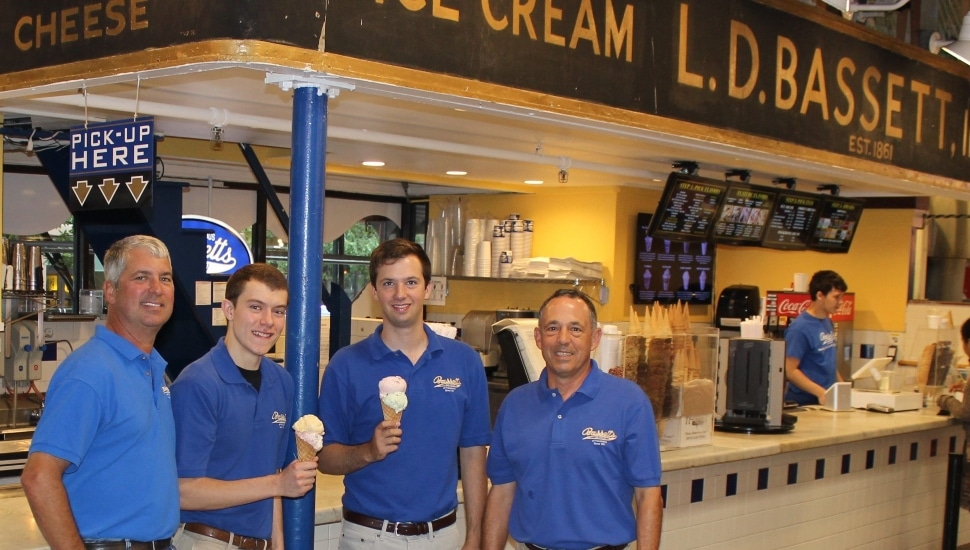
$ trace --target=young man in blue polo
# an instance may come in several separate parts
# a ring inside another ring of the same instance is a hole
[[[344,475],[342,538],[339,543],[340,550],[375,549],[429,550],[480,549],[481,523],[487,488],[485,473],[485,448],[490,436],[490,417],[486,377],[479,355],[466,344],[439,336],[423,323],[423,304],[430,294],[430,261],[421,246],[404,239],[393,239],[378,246],[371,255],[370,272],[374,298],[381,304],[383,324],[366,340],[339,350],[329,363],[322,382],[319,412],[327,431],[319,458],[321,473]],[[407,406],[400,421],[384,419],[378,385],[383,378],[397,376],[406,380]],[[463,488],[466,535],[463,543],[456,522],[458,470]]]
[[[601,340],[594,305],[586,295],[575,289],[558,290],[541,306],[535,340],[547,365],[537,381],[515,389],[505,399],[497,415],[486,467],[493,484],[486,503],[484,549],[503,550],[509,535],[529,549],[588,550],[619,550],[636,540],[638,550],[658,549],[660,543],[663,505],[660,488],[661,468],[658,439],[650,401],[635,383],[601,372],[590,356]]]
[[[228,325],[226,337],[201,358],[184,369],[171,388],[176,428],[176,453],[181,504],[181,524],[175,540],[178,550],[283,548],[281,497],[300,497],[312,488],[316,473],[316,460],[285,463],[287,444],[293,436],[291,414],[294,403],[294,383],[289,372],[265,357],[284,329],[288,299],[287,280],[275,267],[265,264],[250,264],[235,272],[228,281],[222,307]]]

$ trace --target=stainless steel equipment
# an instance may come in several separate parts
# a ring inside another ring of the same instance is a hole
[[[491,327],[496,321],[496,311],[471,310],[463,318],[461,324],[461,340],[478,351],[481,357],[484,367],[488,369],[495,369],[499,366],[500,350],[498,343],[492,333]]]

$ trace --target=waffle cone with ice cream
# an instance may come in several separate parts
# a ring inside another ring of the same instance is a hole
[[[295,432],[297,459],[300,461],[308,461],[313,459],[322,448],[322,439],[324,432],[324,427],[322,422],[316,415],[308,414],[297,420],[292,426]]]
[[[379,381],[379,393],[384,419],[400,422],[404,411],[408,404],[406,393],[407,386],[407,382],[399,376],[388,376]]]

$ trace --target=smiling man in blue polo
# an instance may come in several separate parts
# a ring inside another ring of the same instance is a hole
[[[590,357],[601,338],[594,305],[586,295],[572,288],[556,291],[542,306],[534,338],[547,364],[538,381],[515,389],[505,399],[496,418],[486,469],[493,484],[488,496],[485,517],[485,549],[494,550],[504,549],[508,535],[530,550],[556,550],[621,549],[635,540],[639,549],[658,549],[662,523],[661,470],[658,439],[650,401],[636,384],[602,372]]]
[[[291,375],[264,355],[272,349],[285,325],[288,295],[286,278],[275,267],[265,264],[249,264],[233,274],[227,283],[222,307],[228,325],[226,337],[201,358],[184,369],[171,388],[176,428],[176,448],[182,521],[175,540],[178,550],[224,549],[259,550],[283,547],[281,497],[300,497],[312,488],[316,475],[317,460],[285,462],[287,445],[292,436],[294,385]]]

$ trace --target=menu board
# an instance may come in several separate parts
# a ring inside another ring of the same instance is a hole
[[[692,304],[711,304],[713,297],[715,246],[711,241],[696,242],[650,236],[648,231],[651,221],[651,214],[640,213],[637,218],[636,241],[636,252],[632,290],[635,304],[650,304],[655,302],[670,304],[680,301]]]
[[[821,196],[791,191],[779,191],[777,198],[769,216],[762,243],[763,247],[791,250],[805,250],[815,228],[816,217],[822,201]]]
[[[648,232],[651,236],[663,239],[673,239],[699,241],[707,239],[716,214],[728,187],[727,182],[675,172],[669,176],[655,216],[653,218]]]
[[[822,197],[822,203],[813,234],[809,242],[809,249],[827,252],[848,252],[850,246],[855,234],[863,209],[863,201],[858,199],[850,199],[833,196]]]
[[[777,196],[777,190],[739,183],[731,183],[724,197],[711,234],[714,241],[720,243],[757,245],[761,243],[770,212]]]

